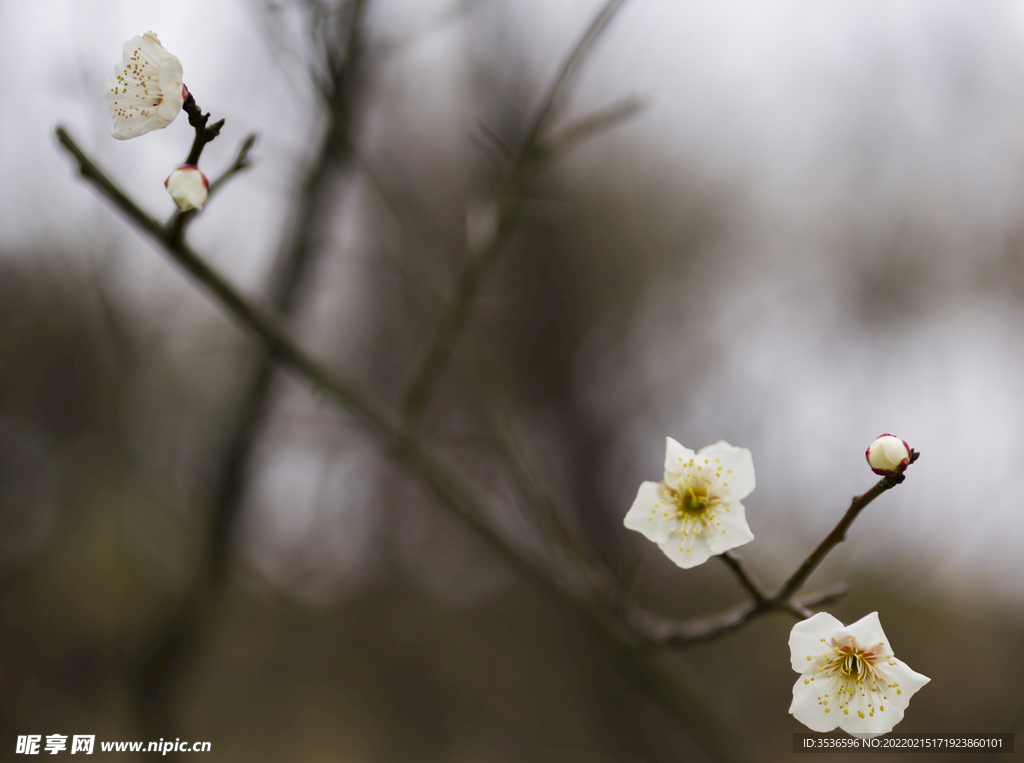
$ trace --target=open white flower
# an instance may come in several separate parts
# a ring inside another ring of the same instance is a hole
[[[112,115],[114,124],[113,137],[123,140],[138,136],[169,125],[181,110],[187,93],[182,82],[182,67],[178,59],[164,48],[153,31],[134,37],[123,45],[123,60],[115,66],[115,73],[107,81],[104,96]]]
[[[746,521],[741,501],[756,487],[751,451],[720,441],[695,453],[671,438],[667,438],[663,482],[642,482],[635,501],[623,521],[626,527],[641,533],[661,547],[662,551],[680,567],[690,568],[705,562],[708,558],[754,540]]]
[[[793,669],[801,674],[793,689],[793,701],[789,711],[798,720],[814,731],[827,732],[839,727],[855,736],[875,736],[889,732],[901,721],[910,698],[931,679],[915,672],[895,658],[880,624],[877,613],[873,612],[847,627],[830,614],[821,612],[795,625],[790,635],[791,662]]]
[[[203,173],[196,167],[192,165],[182,165],[165,180],[165,186],[177,206],[183,211],[194,209],[202,209],[208,198],[209,182]]]

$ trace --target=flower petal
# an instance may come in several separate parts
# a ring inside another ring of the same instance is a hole
[[[181,65],[176,57],[169,55],[162,61],[160,70],[159,83],[163,98],[157,109],[160,115],[169,121],[173,120],[182,109],[184,104],[183,87],[183,73]]]
[[[685,447],[671,437],[666,437],[666,451],[664,469],[665,482],[672,484],[679,482],[687,465],[695,456],[695,452]]]
[[[160,129],[167,126],[168,122],[158,114],[154,113],[144,117],[140,115],[130,118],[116,118],[112,135],[115,139],[124,140],[139,136],[156,129]]]
[[[181,65],[177,58],[165,50],[154,33],[148,32],[142,36],[136,36],[123,45],[123,60],[115,66],[114,73],[106,82],[105,100],[113,119],[115,139],[128,139],[168,125],[180,111],[184,102]]]
[[[755,538],[745,519],[745,510],[742,504],[737,501],[732,501],[721,505],[715,512],[716,516],[714,530],[708,532],[707,541],[712,552],[716,555],[750,542]]]
[[[872,612],[854,623],[840,630],[835,637],[840,638],[842,634],[847,633],[855,639],[857,645],[864,649],[871,649],[877,645],[881,645],[885,654],[892,654],[891,648],[882,628],[877,612]]]
[[[663,552],[678,566],[685,569],[697,566],[707,561],[714,554],[706,540],[706,531],[685,540],[677,536],[670,538],[660,545]]]
[[[895,658],[891,658],[888,664],[881,666],[889,680],[899,685],[885,689],[885,697],[873,711],[856,709],[851,705],[849,715],[845,714],[840,725],[847,732],[857,736],[869,738],[890,732],[903,718],[911,696],[931,679],[917,673]]]
[[[624,519],[624,525],[629,529],[639,532],[653,542],[660,544],[668,540],[670,533],[676,529],[678,523],[674,511],[664,499],[661,483],[646,481],[641,484],[634,502]]]
[[[727,484],[733,496],[738,500],[742,500],[754,490],[756,482],[751,453],[748,449],[732,446],[723,439],[713,444],[705,447],[698,452],[697,456],[707,458],[714,463],[717,458],[722,469],[723,482]]]
[[[819,698],[821,694],[821,687],[813,682],[805,683],[802,676],[793,686],[793,699],[789,711],[795,718],[813,731],[822,732],[831,731],[840,725],[843,718],[847,718],[838,707],[832,708],[822,704]],[[829,712],[824,711],[829,708]]]
[[[889,679],[898,685],[898,693],[894,688],[887,691],[887,701],[900,710],[900,717],[902,717],[902,710],[906,708],[911,697],[926,684],[930,682],[930,678],[914,671],[901,661],[892,657],[889,661],[895,665],[885,665],[886,674]]]
[[[820,612],[796,624],[791,631],[789,642],[791,653],[791,664],[794,670],[802,674],[806,672],[811,661],[808,656],[814,658],[820,656],[823,652],[832,650],[830,646],[821,642],[823,638],[828,642],[835,633],[844,627],[840,621],[826,612]]]
[[[851,704],[848,713],[843,713],[839,725],[844,731],[862,738],[869,738],[890,732],[904,717],[903,709],[891,705],[888,699],[883,704],[884,710],[876,709],[872,712],[866,711],[859,711]],[[832,714],[841,712],[838,708]]]

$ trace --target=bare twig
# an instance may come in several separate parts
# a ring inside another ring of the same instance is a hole
[[[402,407],[403,418],[410,431],[414,430],[425,409],[435,380],[447,361],[455,340],[461,331],[483,278],[513,231],[521,209],[520,187],[529,170],[539,161],[552,155],[544,145],[545,136],[562,109],[580,68],[591,50],[625,0],[608,0],[594,19],[568,57],[554,80],[516,153],[494,199],[495,221],[485,244],[473,256],[461,272],[452,295],[441,311],[426,349],[415,367],[403,398]],[[498,146],[505,145],[498,139]]]
[[[774,598],[780,601],[788,601],[802,586],[825,557],[836,545],[845,540],[847,531],[861,511],[882,493],[902,483],[905,478],[905,474],[881,478],[868,492],[853,498],[847,512],[835,527],[810,554],[793,574],[783,585]],[[911,450],[910,464],[915,463],[921,454]]]
[[[222,119],[209,126],[210,113],[202,113],[201,109],[197,104],[191,92],[189,92],[182,108],[188,116],[189,123],[195,130],[195,137],[192,146],[184,164],[197,167],[202,153],[206,145],[218,136],[226,120]]]
[[[791,602],[782,603],[772,599],[762,599],[759,603],[752,600],[741,604],[716,616],[683,621],[660,616],[638,607],[630,606],[623,611],[623,618],[636,635],[642,646],[684,648],[716,639],[743,626],[754,618],[773,612],[786,612],[800,620],[810,615],[810,608],[836,602],[848,593],[847,587],[841,584]]]
[[[545,155],[562,155],[571,147],[600,132],[605,131],[634,116],[643,108],[644,102],[635,96],[631,96],[602,110],[571,122],[560,129],[548,138],[543,147]]]
[[[255,133],[250,133],[243,141],[240,145],[235,158],[232,163],[216,180],[212,182],[209,188],[209,194],[212,196],[224,184],[236,174],[248,168],[252,165],[249,155],[256,141],[257,137]]]
[[[580,69],[593,47],[626,0],[608,0],[595,17],[573,50],[567,58],[551,86],[528,132],[521,149],[522,154],[527,154],[540,144],[544,136],[563,108]]]
[[[209,186],[208,193],[210,197],[221,188],[232,177],[252,165],[249,155],[256,141],[256,136],[254,133],[247,136],[240,145],[232,164]],[[172,238],[181,238],[187,226],[200,210],[196,209],[190,209],[185,211],[177,210],[168,221],[166,226]]]
[[[720,556],[723,561],[732,570],[743,587],[750,595],[755,604],[760,604],[766,597],[761,588],[747,569],[740,558],[732,551],[728,551]]]

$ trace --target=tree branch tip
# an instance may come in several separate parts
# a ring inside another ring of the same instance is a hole
[[[64,148],[74,153],[79,148],[70,135],[66,128],[62,125],[59,124],[55,127],[54,132],[58,140]]]

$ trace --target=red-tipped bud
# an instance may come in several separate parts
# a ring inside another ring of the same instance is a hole
[[[893,476],[902,474],[910,463],[911,455],[911,449],[905,441],[890,434],[882,434],[866,450],[866,460],[874,473],[883,476]]]
[[[202,209],[208,198],[209,183],[206,177],[197,167],[190,165],[182,165],[165,180],[165,186],[178,208],[184,211],[195,209]]]

